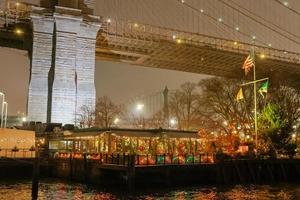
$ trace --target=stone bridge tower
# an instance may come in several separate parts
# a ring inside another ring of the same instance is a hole
[[[41,7],[34,7],[31,14],[33,29],[33,42],[30,79],[28,99],[28,120],[33,121],[50,122],[68,124],[75,124],[76,116],[80,114],[80,108],[84,105],[95,108],[95,86],[94,82],[95,62],[95,50],[97,33],[100,27],[99,18],[93,15],[93,10],[95,6],[95,0],[69,0],[47,1],[40,1]]]

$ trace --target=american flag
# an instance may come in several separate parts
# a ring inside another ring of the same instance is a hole
[[[255,59],[253,50],[251,50],[249,55],[247,57],[243,65],[242,69],[246,70],[245,71],[245,75],[247,75],[250,71],[252,66],[253,67],[255,64]]]

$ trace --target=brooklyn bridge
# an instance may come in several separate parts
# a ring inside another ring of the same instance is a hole
[[[246,56],[251,48],[255,49],[258,77],[270,77],[272,84],[286,83],[296,87],[300,86],[299,78],[300,74],[300,56],[299,52],[300,38],[295,32],[299,26],[295,20],[288,24],[274,24],[269,13],[284,10],[286,15],[293,19],[299,17],[293,8],[289,7],[280,1],[271,1],[276,9],[271,11],[266,8],[264,2],[252,1],[243,5],[233,0],[214,0],[209,2],[193,0],[140,1],[100,0],[44,1],[5,1],[1,4],[0,19],[0,45],[27,51],[31,62],[27,109],[29,121],[56,122],[67,124],[74,124],[76,113],[79,113],[81,105],[89,105],[94,106],[96,97],[94,80],[95,60],[105,60],[147,67],[167,69],[240,79],[245,78],[251,79],[251,76],[245,77],[241,67]],[[261,5],[259,10],[253,10],[250,5],[254,3]],[[96,4],[102,9],[97,13],[93,12]]]

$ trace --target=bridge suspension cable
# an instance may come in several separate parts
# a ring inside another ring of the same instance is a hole
[[[279,0],[274,0],[275,2],[286,8],[296,14],[300,16],[300,12],[299,12],[296,10],[286,5],[282,2]]]
[[[249,13],[254,16],[255,16],[261,20],[263,20],[267,23],[268,23],[277,28],[299,39],[300,39],[300,36],[297,35],[287,30],[286,30],[278,25],[269,20],[266,19],[260,16],[248,9],[240,5],[232,0],[226,0],[228,1],[232,3],[232,4],[245,11]],[[238,12],[243,14],[243,12],[239,11]]]
[[[243,12],[242,12],[238,9],[229,4],[223,0],[218,0],[218,1],[232,9],[235,10],[243,15],[248,18],[259,24],[264,27],[287,39],[299,45],[300,45],[300,42],[297,41],[287,36],[273,28],[260,21],[249,15]],[[298,35],[297,38],[299,38]],[[274,0],[277,1],[279,0]]]
[[[221,21],[220,17],[219,19],[207,13],[202,10],[197,8],[186,2],[182,3],[182,1],[180,0],[174,0],[176,1],[187,7],[204,15],[207,17],[216,21],[219,21],[220,23],[221,24],[229,29],[237,31],[242,35],[253,40],[253,41],[257,41],[263,45],[266,46],[268,46],[269,45],[265,42],[259,39],[255,38],[253,38],[253,36],[247,33],[242,31],[243,30],[238,30],[234,29],[237,27],[230,26],[232,25],[225,23],[227,22]]]

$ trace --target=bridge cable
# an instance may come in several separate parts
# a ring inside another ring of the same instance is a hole
[[[286,6],[283,4],[284,3],[278,0],[274,0],[275,2],[286,8],[294,13],[298,15],[300,15],[300,12],[299,12],[296,10],[288,6]]]
[[[200,12],[202,11],[200,10],[185,2],[186,3],[181,3],[181,1],[179,0],[174,0],[193,10],[199,12],[197,13],[201,13],[201,14],[206,16],[207,17],[216,21],[218,21],[218,19],[204,12]],[[242,31],[239,31],[240,34],[252,39],[252,36]],[[231,25],[224,23],[226,22],[222,22],[223,25],[230,29],[234,29],[234,27],[230,26]],[[267,42],[266,44],[264,41],[256,39],[256,41],[257,41],[266,46],[267,46]]]
[[[217,0],[229,7],[239,12],[243,15],[249,18],[259,24],[262,25],[262,26],[267,28],[278,34],[287,39],[299,45],[300,45],[300,42],[297,41],[292,38],[289,37],[285,35],[273,28],[259,21],[251,16],[248,16],[250,15],[243,13],[245,12],[242,12],[236,8],[232,6],[225,2],[223,1],[225,0]]]
[[[279,26],[271,21],[267,20],[253,12],[248,9],[243,7],[244,6],[241,6],[232,0],[226,0],[229,1],[233,4],[242,9],[255,16],[260,19],[265,21],[265,22],[269,23],[279,29],[299,39],[300,39],[300,36],[297,35]],[[240,11],[237,12],[241,13]]]

